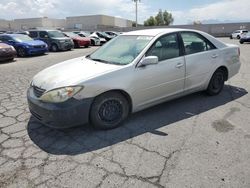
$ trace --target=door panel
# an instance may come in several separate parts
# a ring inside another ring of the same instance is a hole
[[[146,54],[146,56],[157,56],[159,60],[158,64],[150,65],[143,67],[137,67],[135,71],[135,85],[135,91],[133,95],[135,108],[140,109],[155,103],[160,100],[172,95],[182,92],[184,88],[185,72],[185,61],[183,56],[180,56],[180,52],[179,47],[177,34],[170,34],[159,38],[152,46]]]

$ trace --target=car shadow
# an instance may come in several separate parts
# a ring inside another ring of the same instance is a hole
[[[6,60],[0,61],[0,66],[2,64],[6,64],[13,63],[17,61],[18,60],[14,59],[12,60]]]
[[[43,150],[49,153],[57,155],[73,155],[80,154],[101,149],[143,134],[148,132],[162,136],[166,136],[169,134],[156,130],[160,128],[205,112],[235,100],[249,93],[244,89],[232,86],[226,85],[220,95],[211,97],[202,92],[196,93],[174,100],[153,107],[134,114],[121,126],[115,129],[105,131],[95,130],[88,125],[67,129],[58,130],[47,127],[38,122],[32,116],[30,119],[27,127],[29,136],[34,143]]]

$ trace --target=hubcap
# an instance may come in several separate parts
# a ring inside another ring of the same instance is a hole
[[[100,108],[98,113],[101,120],[105,122],[110,123],[115,122],[121,119],[123,111],[122,106],[120,102],[114,99],[110,100],[108,100],[103,103],[102,104]]]
[[[18,52],[21,57],[25,56],[25,51],[21,48],[19,48]]]

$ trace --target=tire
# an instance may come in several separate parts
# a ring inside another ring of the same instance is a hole
[[[233,39],[232,35],[231,34],[230,39]]]
[[[225,78],[225,76],[224,71],[223,71],[219,69],[217,70],[216,70],[211,79],[209,83],[208,87],[206,91],[208,95],[212,96],[217,95],[221,92],[224,86]]]
[[[238,34],[237,39],[240,39],[240,36]]]
[[[95,41],[93,40],[91,40],[91,45],[94,46],[95,46]]]
[[[25,57],[27,55],[25,49],[21,47],[17,49],[17,55],[20,57]]]
[[[76,42],[74,42],[74,48],[80,48],[80,45]]]
[[[52,44],[51,47],[51,51],[53,52],[57,52],[58,50],[58,46],[56,44]]]
[[[106,130],[115,128],[119,126],[127,117],[129,113],[129,104],[126,98],[121,94],[117,92],[107,92],[97,97],[94,101],[91,107],[90,114],[90,123],[97,129],[101,129]]]
[[[243,44],[245,42],[241,41],[240,40],[240,44]]]

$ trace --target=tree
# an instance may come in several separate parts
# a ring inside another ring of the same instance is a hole
[[[174,22],[174,18],[173,18],[171,13],[169,13],[165,10],[163,14],[164,24],[165,25],[169,25],[173,23]]]
[[[158,13],[155,17],[156,23],[158,26],[163,25],[164,25],[164,19],[163,14],[161,8]]]
[[[145,21],[144,22],[144,26],[156,26],[169,25],[173,23],[174,21],[174,19],[171,13],[170,13],[165,10],[163,13],[161,9],[160,9],[158,13],[155,17],[152,16]]]
[[[156,20],[152,15],[150,18],[145,21],[144,22],[144,26],[152,26],[156,25]]]

